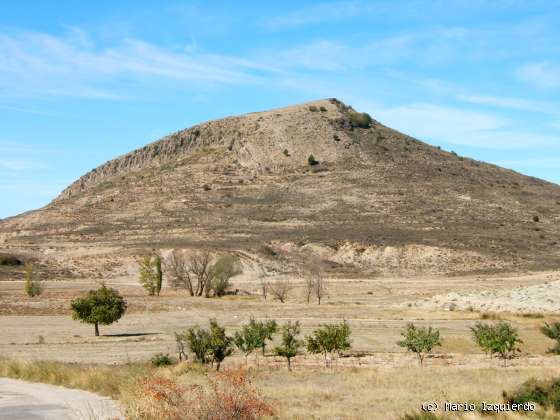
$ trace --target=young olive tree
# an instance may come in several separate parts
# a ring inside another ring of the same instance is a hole
[[[523,343],[519,336],[518,331],[507,322],[502,321],[492,325],[477,323],[471,330],[473,333],[473,339],[487,354],[496,355],[502,359],[505,367],[507,366],[507,361],[516,357],[520,351],[519,344]]]
[[[238,331],[234,334],[233,341],[236,347],[244,354],[245,358],[245,363],[247,366],[248,357],[254,350],[258,348],[257,339],[255,335],[253,330],[248,325],[244,325],[240,331]]]
[[[185,332],[179,335],[184,335],[191,351],[194,355],[196,361],[202,364],[216,363],[216,370],[219,371],[221,364],[226,357],[232,354],[233,350],[233,339],[225,334],[225,328],[219,325],[215,319],[211,319],[209,323],[209,329],[204,329],[198,326],[191,327]]]
[[[279,356],[286,358],[287,362],[288,370],[291,371],[292,369],[291,363],[291,359],[297,355],[298,351],[302,345],[302,341],[298,339],[301,329],[299,321],[293,324],[289,322],[283,326],[282,325],[281,332],[282,334],[281,345],[274,348],[274,353]]]
[[[95,336],[99,336],[99,324],[108,325],[118,321],[124,314],[127,308],[127,302],[116,289],[108,288],[103,283],[100,288],[96,290],[90,290],[86,297],[73,299],[71,303],[71,308],[73,312],[73,319],[86,323],[93,324],[95,329]]]
[[[344,321],[340,324],[336,325],[323,325],[306,338],[306,344],[308,352],[315,354],[322,354],[324,358],[325,367],[331,367],[335,355],[340,356],[342,352],[351,348],[351,343],[350,339],[351,331],[348,322]]]
[[[420,365],[422,367],[425,356],[432,351],[434,347],[441,346],[441,342],[439,330],[433,329],[430,327],[427,328],[423,327],[418,328],[412,323],[408,323],[405,330],[402,334],[403,340],[397,342],[398,345],[416,354]]]

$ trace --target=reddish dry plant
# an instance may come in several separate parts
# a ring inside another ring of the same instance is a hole
[[[180,385],[174,380],[157,377],[146,377],[140,381],[135,398],[130,402],[127,413],[129,417],[146,420],[159,419],[163,418],[173,420],[187,420],[203,418],[209,420],[227,420],[231,419],[250,420],[272,415],[273,411],[271,406],[265,402],[248,378],[245,370],[239,369],[218,373],[208,377],[209,384],[205,386],[196,385],[186,386]]]

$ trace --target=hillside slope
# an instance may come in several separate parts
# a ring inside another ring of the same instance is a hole
[[[234,250],[271,261],[311,251],[330,261],[333,272],[396,272],[408,274],[556,268],[560,260],[560,186],[442,151],[366,118],[337,100],[331,99],[203,123],[181,131],[104,164],[75,181],[45,208],[0,221],[0,253],[39,260],[49,276],[73,276],[122,274],[128,260],[148,250],[172,248]],[[6,278],[14,276],[18,269],[5,266],[0,272]],[[312,154],[319,163],[311,166],[307,160]]]

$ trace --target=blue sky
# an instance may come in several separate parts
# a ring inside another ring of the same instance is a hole
[[[446,149],[560,183],[560,2],[556,0],[538,1],[504,0],[277,2],[29,1],[21,0],[0,5],[0,218],[45,205],[78,176],[107,160],[177,130],[202,121],[334,96],[392,127]]]

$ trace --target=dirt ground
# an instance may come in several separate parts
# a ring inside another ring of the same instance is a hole
[[[497,291],[535,285],[558,278],[557,272],[510,275],[451,277],[332,279],[328,281],[328,296],[321,305],[305,303],[302,283],[293,278],[290,298],[285,304],[271,299],[264,301],[259,294],[259,285],[256,279],[241,277],[233,286],[240,294],[217,299],[195,298],[165,288],[160,297],[148,297],[132,278],[122,278],[107,284],[119,289],[128,300],[130,310],[117,324],[101,327],[101,337],[94,337],[92,326],[72,320],[69,308],[70,300],[97,286],[95,281],[47,282],[43,296],[30,299],[23,293],[23,282],[0,282],[0,355],[8,358],[110,363],[145,360],[158,352],[175,354],[174,332],[183,330],[195,324],[206,324],[209,318],[216,318],[231,333],[248,321],[250,317],[275,319],[280,323],[299,320],[302,324],[302,335],[306,335],[320,324],[347,320],[352,328],[353,355],[361,356],[345,358],[341,363],[356,366],[396,366],[416,363],[412,355],[404,355],[396,343],[405,324],[412,321],[419,325],[430,325],[441,330],[443,345],[429,362],[438,365],[488,364],[470,338],[469,327],[482,318],[478,311],[420,308],[408,303],[452,292]],[[560,318],[557,314],[542,312],[526,315],[514,312],[502,312],[491,316],[509,320],[518,328],[525,343],[523,347],[524,357],[514,363],[524,365],[547,364],[555,360],[545,353],[551,342],[538,331],[543,322]],[[295,365],[321,364],[319,360],[301,355]],[[282,363],[271,356],[266,358],[271,364]]]

